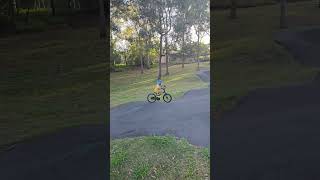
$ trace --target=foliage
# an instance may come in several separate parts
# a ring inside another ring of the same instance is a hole
[[[169,52],[174,51],[178,51],[181,56],[183,51],[185,55],[195,55],[196,51],[187,48],[191,48],[187,44],[192,44],[191,33],[193,27],[198,26],[199,31],[208,33],[209,27],[209,22],[208,5],[209,1],[203,0],[199,3],[191,0],[184,1],[162,0],[131,0],[111,5],[111,20],[115,27],[117,27],[114,31],[112,28],[112,38],[115,42],[115,51],[119,52],[121,59],[120,63],[124,63],[130,66],[138,66],[142,63],[145,65],[152,64],[159,59],[160,48],[164,40],[160,43],[160,36],[169,40],[166,46]]]

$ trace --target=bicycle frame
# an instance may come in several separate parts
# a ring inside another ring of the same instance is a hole
[[[164,91],[160,94],[165,94],[166,93],[166,89],[165,91],[166,88],[162,88],[161,86],[161,90],[162,90]]]

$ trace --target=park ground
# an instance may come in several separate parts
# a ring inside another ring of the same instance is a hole
[[[238,19],[232,20],[228,18],[229,11],[225,10],[219,10],[212,12],[211,18],[214,18],[216,25],[214,30],[215,34],[215,40],[211,41],[213,49],[212,60],[211,64],[214,76],[213,82],[214,88],[214,105],[211,110],[215,111],[215,120],[219,121],[221,116],[235,108],[242,98],[248,94],[249,92],[258,88],[273,87],[280,87],[300,83],[311,80],[317,73],[320,69],[303,66],[297,62],[289,52],[283,47],[274,41],[274,33],[279,31],[279,5],[270,5],[241,9],[238,10]],[[316,5],[317,1],[308,1],[304,2],[290,3],[288,9],[289,27],[292,28],[303,26],[310,26],[319,24],[317,17],[320,13]],[[112,168],[116,178],[121,174],[131,174],[129,168],[113,166]],[[145,150],[143,145],[137,150],[132,151],[128,148],[122,148],[123,154],[139,154]],[[132,158],[122,163],[129,162],[137,164],[141,163],[140,159]],[[115,148],[119,142],[114,141],[112,145]],[[122,139],[124,141],[130,139]],[[147,163],[143,159],[142,162]]]
[[[1,48],[0,54],[2,63],[1,74],[1,94],[0,137],[0,145],[1,149],[6,149],[10,144],[29,139],[35,136],[51,133],[57,130],[67,127],[89,124],[104,124],[105,114],[102,113],[106,106],[106,100],[101,98],[101,95],[106,94],[106,77],[107,69],[105,48],[98,37],[99,31],[94,27],[89,28],[54,30],[29,34],[23,34],[1,38],[0,44]]]
[[[214,74],[214,106],[212,110],[214,110],[218,119],[225,112],[230,110],[235,107],[241,98],[247,95],[249,91],[259,88],[268,87],[276,87],[285,86],[289,84],[294,84],[310,80],[315,76],[319,69],[300,65],[285,48],[277,44],[274,40],[274,33],[279,31],[279,14],[280,10],[278,5],[265,6],[250,8],[238,9],[238,19],[232,20],[228,20],[228,11],[218,11],[212,12],[211,16],[216,24],[215,29],[215,40],[211,41],[213,49],[212,63]],[[316,1],[305,1],[303,2],[289,3],[288,8],[288,14],[289,28],[293,28],[303,26],[319,25],[318,18],[320,14]]]
[[[2,37],[0,42],[3,65],[1,71],[1,107],[2,112],[0,116],[1,120],[0,152],[4,154],[13,150],[20,152],[17,144],[31,142],[41,136],[46,136],[69,127],[80,127],[92,125],[105,126],[106,104],[109,100],[100,96],[106,96],[107,88],[106,79],[109,78],[106,61],[108,56],[105,52],[105,44],[99,40],[99,33],[97,28],[91,25],[90,26],[55,28],[42,31],[38,31]],[[203,177],[208,177],[209,151],[203,148],[199,148],[189,144],[184,140],[177,140],[172,137],[147,137],[145,141],[146,146],[152,141],[150,152],[155,150],[152,145],[159,146],[166,144],[159,156],[165,157],[167,151],[171,151],[177,163],[184,159],[180,169],[185,168],[185,176],[191,178],[200,174]],[[110,87],[111,97],[121,97],[109,99],[112,107],[131,101],[145,101],[145,95],[152,90],[156,76],[157,68],[152,69],[148,70],[142,75],[135,69],[130,70],[126,73],[122,72],[112,73],[111,84],[117,85]],[[178,98],[189,89],[207,87],[196,75],[196,64],[186,64],[183,71],[179,65],[169,67],[170,75],[163,78],[174,98]],[[125,139],[112,142],[113,147],[124,145],[130,140]],[[138,177],[145,176],[143,169],[141,171],[137,163],[134,175]],[[158,172],[163,173],[171,166],[158,167]],[[209,63],[201,63],[200,68],[209,68]],[[112,157],[117,158],[119,149],[115,148],[112,152],[116,153]],[[141,146],[136,146],[137,150],[132,149],[131,153],[140,151]],[[118,162],[113,158],[112,162],[117,164],[121,167],[121,161]],[[200,165],[200,170],[194,171],[193,167]],[[182,157],[178,149],[186,152]],[[167,176],[173,176],[175,171],[171,171]],[[129,92],[133,96],[126,96]],[[127,83],[132,81],[134,84]],[[138,143],[142,141],[133,141]]]
[[[146,95],[153,91],[153,87],[155,86],[157,77],[158,70],[157,66],[153,68],[145,71],[142,75],[139,70],[132,70],[121,72],[111,73],[110,82],[110,102],[111,108],[125,103],[137,101],[146,101]],[[181,65],[174,65],[169,67],[170,75],[162,77],[163,84],[167,85],[167,90],[174,98],[178,98],[189,90],[199,88],[203,88],[209,85],[200,80],[196,73],[197,63],[193,63],[191,64],[185,64],[185,67],[182,69]],[[204,62],[200,64],[200,69],[210,69],[210,62]]]
[[[111,74],[111,112],[111,139],[111,179],[142,179],[150,177],[154,178],[173,179],[208,179],[210,175],[209,166],[209,158],[208,137],[201,138],[199,134],[209,136],[208,126],[209,120],[209,98],[208,82],[204,82],[197,76],[196,63],[185,65],[184,69],[179,65],[174,65],[169,68],[170,75],[162,78],[163,82],[167,87],[167,92],[173,96],[173,101],[169,104],[164,104],[160,102],[150,105],[146,103],[146,95],[152,91],[157,74],[157,68],[150,69],[141,74],[139,70],[134,70],[127,72],[119,72]],[[183,127],[191,123],[198,124],[199,127],[204,126],[204,129],[199,128],[200,132],[189,131],[186,133]],[[189,95],[181,96],[193,89],[203,89],[207,90],[203,93],[193,91],[195,95]],[[209,69],[209,62],[200,63],[200,69]],[[178,134],[183,138],[176,138],[169,132],[168,128]],[[190,117],[195,116],[201,118],[201,123]],[[206,145],[206,147],[195,146],[194,143],[198,144]],[[198,103],[197,107],[192,107],[197,101]],[[184,116],[186,110],[191,113]],[[196,114],[200,112],[208,112],[204,114]],[[147,133],[142,129],[147,128]],[[135,134],[141,134],[137,138]]]
[[[232,111],[224,114],[221,119],[214,119],[214,167],[217,167],[213,177],[220,179],[317,179],[319,175],[316,164],[319,160],[319,148],[317,143],[319,124],[319,82],[316,74],[319,70],[319,60],[318,56],[319,46],[319,22],[314,21],[320,14],[315,0],[302,3],[290,4],[288,8],[289,14],[289,29],[276,34],[270,28],[269,42],[277,40],[280,46],[272,42],[279,50],[283,46],[287,48],[280,51],[290,53],[288,58],[273,55],[274,50],[269,53],[273,59],[267,59],[268,63],[263,62],[265,54],[260,51],[260,56],[256,56],[256,60],[262,59],[255,64],[260,64],[260,68],[247,69],[248,73],[257,70],[261,72],[252,74],[255,78],[246,77],[249,82],[258,83],[260,78],[260,84],[247,84],[246,98],[240,97],[239,107],[229,106]],[[240,64],[241,60],[248,66],[253,62],[248,61],[253,59],[233,59],[235,65]],[[260,39],[260,45],[269,41]],[[260,17],[265,12],[260,9]],[[257,25],[267,29],[262,23]],[[218,84],[217,89],[222,88]],[[302,8],[307,11],[303,13]],[[217,67],[217,72],[221,69]]]
[[[235,108],[242,98],[249,94],[250,92],[259,88],[264,88],[281,87],[298,84],[312,80],[320,68],[303,66],[297,62],[291,54],[283,47],[274,41],[274,33],[279,31],[279,9],[278,5],[265,6],[241,9],[238,10],[238,18],[234,20],[227,19],[229,11],[225,10],[218,10],[212,13],[216,24],[214,31],[216,40],[212,41],[213,53],[211,65],[213,70],[214,78],[211,82],[214,86],[214,107],[210,107],[215,113],[214,120],[219,120],[221,116]],[[319,25],[319,17],[320,13],[315,1],[290,3],[288,8],[289,28],[293,28],[303,26],[310,26]],[[116,167],[114,172],[128,174],[128,169],[120,169]],[[140,154],[144,149],[143,145],[140,149],[134,151],[135,154]],[[137,163],[139,160],[134,158],[127,161]],[[129,148],[124,152],[132,153]],[[113,142],[114,147],[117,142]]]
[[[2,37],[0,42],[3,65],[1,71],[1,100],[0,149],[1,155],[12,151],[19,152],[19,144],[32,143],[41,136],[45,137],[70,127],[80,127],[92,125],[105,126],[106,104],[109,100],[100,96],[106,96],[108,72],[106,61],[108,57],[105,50],[105,44],[99,40],[98,27],[90,26],[55,28],[42,31],[38,31]],[[132,69],[126,73],[122,72],[112,73],[111,84],[118,83],[110,89],[111,97],[121,97],[116,99],[110,98],[111,107],[132,101],[145,101],[146,94],[152,90],[156,76],[157,68],[152,69],[148,70],[142,75],[136,70]],[[171,149],[177,162],[183,159],[185,163],[179,164],[187,170],[183,174],[191,179],[199,173],[203,177],[208,177],[209,149],[200,148],[190,145],[184,140],[177,140],[171,137],[150,137],[145,139],[146,146],[152,141],[151,150],[157,150],[152,148],[153,143],[156,146],[169,143],[159,155],[165,157],[167,151]],[[186,64],[183,71],[179,65],[169,67],[170,75],[163,78],[174,98],[178,98],[189,89],[207,87],[196,75],[196,64]],[[120,146],[126,144],[128,139],[113,141],[112,145]],[[144,176],[144,172],[137,167],[136,177]],[[209,62],[200,64],[200,68],[209,68]],[[179,149],[186,152],[182,157],[177,151],[173,151]],[[193,171],[193,167],[200,165],[202,168],[198,171]],[[140,152],[141,146],[136,146],[137,150],[131,152]],[[166,167],[162,166],[165,170],[157,169],[161,173],[172,165]],[[119,149],[114,149],[115,155],[116,159]],[[133,94],[128,99],[127,93]],[[112,162],[118,161],[113,158]],[[101,131],[100,135],[105,134]],[[127,84],[131,82],[136,84]]]

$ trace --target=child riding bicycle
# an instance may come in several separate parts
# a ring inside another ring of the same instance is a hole
[[[154,93],[157,95],[159,95],[163,92],[160,91],[165,89],[165,87],[166,86],[162,85],[162,80],[158,79],[156,83],[156,85],[154,89]]]
[[[158,79],[155,86],[153,90],[153,93],[149,93],[147,97],[148,102],[152,103],[158,100],[160,100],[160,96],[163,95],[162,97],[165,102],[167,103],[171,102],[172,98],[172,96],[168,93],[166,91],[166,86],[164,85],[162,85],[162,80]]]

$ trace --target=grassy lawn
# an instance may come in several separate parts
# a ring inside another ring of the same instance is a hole
[[[92,28],[76,29],[67,29],[12,36],[0,39],[0,53],[1,65],[0,78],[1,82],[0,87],[0,97],[1,101],[0,106],[1,111],[0,118],[0,151],[6,148],[7,144],[13,143],[55,131],[62,128],[87,124],[101,124],[105,122],[105,111],[107,100],[101,97],[106,96],[106,80],[107,76],[106,61],[108,56],[106,54],[106,47],[99,39],[99,33],[97,28],[93,27]]]
[[[147,70],[142,75],[139,70],[132,70],[124,72],[119,72],[111,73],[110,82],[110,102],[112,108],[118,105],[134,101],[146,101],[147,94],[153,91],[153,87],[156,82],[158,69],[157,67]],[[196,74],[197,63],[191,64],[186,64],[183,70],[180,65],[174,65],[169,67],[170,76],[163,76],[162,80],[167,87],[167,92],[171,94],[173,98],[177,98],[182,95],[189,90],[192,89],[207,87],[209,83],[205,83],[200,80]],[[205,62],[200,64],[200,68],[205,68],[209,69],[209,62]],[[162,70],[165,74],[165,70],[164,66]]]
[[[208,148],[199,148],[189,144],[185,139],[176,139],[175,137],[167,136],[151,136],[147,137],[130,138],[115,140],[111,142],[111,170],[110,168],[111,179],[117,180],[124,179],[209,179],[210,175],[210,170],[209,166],[210,158],[210,154]]]
[[[215,31],[215,40],[211,42],[214,49],[212,58],[213,60],[215,94],[214,95],[215,100],[214,109],[218,116],[223,112],[229,110],[235,106],[239,98],[247,94],[248,92],[257,88],[270,87],[278,87],[293,83],[303,82],[312,78],[319,69],[307,67],[304,67],[296,62],[290,54],[282,47],[276,44],[273,40],[273,33],[279,30],[279,9],[278,5],[241,9],[238,10],[239,19],[233,20],[228,19],[228,11],[215,11],[212,16],[216,24]],[[308,1],[306,2],[290,3],[288,8],[289,28],[312,25],[319,25],[318,17],[320,17],[320,12],[316,5],[316,1]]]

